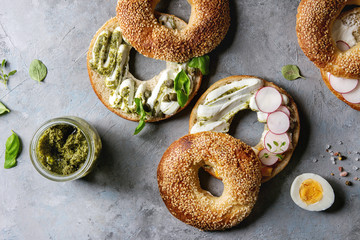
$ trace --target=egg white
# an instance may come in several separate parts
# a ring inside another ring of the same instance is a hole
[[[290,193],[292,200],[300,207],[306,210],[313,211],[322,211],[327,209],[333,204],[335,199],[335,195],[333,189],[329,183],[322,177],[316,174],[310,173],[305,173],[296,177],[293,182],[291,186]],[[321,200],[316,203],[308,205],[304,202],[301,200],[299,191],[301,185],[303,181],[307,180],[308,179],[312,179],[316,181],[322,186],[323,192],[323,196]]]

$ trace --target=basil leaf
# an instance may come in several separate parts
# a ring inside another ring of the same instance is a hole
[[[10,76],[14,75],[17,71],[18,70],[14,70],[12,71],[7,75]]]
[[[143,107],[143,105],[141,99],[137,98],[134,99],[136,106],[136,111],[140,116],[140,120],[138,125],[135,130],[134,135],[136,135],[144,128],[145,124],[146,117],[146,113]]]
[[[210,59],[208,55],[203,55],[205,56],[196,57],[192,59],[189,61],[188,66],[191,67],[200,69],[201,73],[204,75],[208,75],[209,73],[209,67]]]
[[[8,138],[6,142],[5,159],[4,168],[8,169],[13,167],[16,166],[17,162],[16,159],[19,153],[20,149],[20,140],[16,133],[15,133],[12,131],[13,134]]]
[[[296,79],[299,78],[304,78],[304,77],[300,75],[300,71],[298,67],[295,65],[286,65],[284,66],[283,66],[281,71],[284,78],[291,81]]]
[[[6,64],[6,60],[4,58],[1,64],[1,67],[4,68]]]
[[[135,98],[134,100],[136,105],[136,112],[142,117],[144,111],[142,102],[141,101],[139,98]]]
[[[138,125],[135,130],[134,135],[137,135],[145,126],[145,119],[141,118]]]
[[[6,112],[10,112],[10,111],[1,101],[0,104],[0,115],[5,113]]]
[[[32,79],[39,82],[44,80],[47,74],[47,69],[45,65],[39,60],[36,59],[31,62],[29,70],[29,74]]]
[[[177,100],[180,106],[183,107],[184,107],[187,101],[190,94],[191,82],[184,70],[181,70],[177,75],[175,78],[174,83],[174,89],[177,94]]]

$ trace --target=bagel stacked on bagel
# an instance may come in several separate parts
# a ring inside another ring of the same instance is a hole
[[[338,0],[334,1],[320,0],[302,0],[298,8],[297,21],[296,30],[299,44],[307,57],[320,69],[323,80],[331,91],[340,99],[356,110],[360,110],[360,85],[359,81],[360,77],[360,8],[354,8],[348,11],[342,11],[348,5],[360,5],[360,1],[356,0]]]
[[[192,111],[189,122],[189,132],[193,133],[205,131],[228,132],[230,125],[235,114],[244,109],[250,109],[256,112],[258,117],[258,121],[264,123],[264,130],[261,138],[258,144],[253,149],[261,161],[262,182],[266,182],[283,170],[290,160],[294,150],[298,142],[300,131],[300,122],[297,108],[293,99],[286,91],[272,83],[257,77],[251,76],[244,75],[240,76],[233,76],[220,80],[215,83],[200,97]],[[216,170],[210,166],[203,167],[215,177],[220,178]]]
[[[135,78],[129,71],[129,53],[132,47],[123,38],[119,23],[116,18],[112,18],[103,25],[97,32],[91,42],[87,57],[87,64],[90,80],[93,88],[98,97],[106,107],[118,115],[126,119],[134,121],[139,121],[141,117],[136,110],[135,98],[139,98],[147,112],[146,121],[151,122],[162,120],[170,117],[177,113],[186,107],[197,92],[201,83],[202,75],[199,69],[190,67],[187,62],[182,64],[167,62],[166,68],[151,79],[146,81],[142,81]],[[174,88],[174,80],[180,72],[184,72],[189,81],[189,95],[187,100],[183,107],[178,104],[176,92]],[[172,15],[163,14],[159,16],[159,21],[165,26],[171,22],[172,26],[177,29],[182,29],[186,23]]]
[[[224,38],[230,26],[230,13],[228,0],[213,0],[209,1],[199,0],[187,0],[191,6],[191,15],[188,23],[183,29],[171,28],[166,28],[157,21],[155,8],[159,0],[119,0],[117,7],[117,17],[125,38],[136,50],[147,57],[174,62],[184,62],[188,61],[192,58],[205,55],[214,49]]]
[[[300,130],[300,122],[296,105],[291,96],[282,89],[274,84],[254,76],[232,76],[218,81],[209,88],[200,98],[191,113],[189,124],[189,134],[172,143],[165,152],[158,166],[157,176],[160,194],[170,213],[183,222],[203,230],[222,230],[233,226],[239,223],[249,215],[256,201],[261,182],[266,182],[279,173],[287,165],[298,142]],[[256,146],[251,147],[226,133],[235,114],[240,111],[249,108],[256,112],[259,121],[265,123],[264,130],[260,141]],[[198,172],[201,167],[224,183],[224,191],[220,197],[216,197],[201,188],[199,181]]]

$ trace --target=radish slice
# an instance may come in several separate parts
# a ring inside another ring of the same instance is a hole
[[[255,100],[259,110],[266,113],[270,113],[276,111],[281,105],[282,101],[282,97],[278,90],[272,87],[263,87],[256,93]]]
[[[288,134],[286,133],[279,135],[273,133],[269,131],[268,131],[264,138],[264,145],[267,150],[271,152],[276,154],[285,152],[286,151],[287,151],[290,145],[290,140]]]
[[[334,90],[340,93],[348,93],[355,89],[358,84],[359,81],[356,79],[350,79],[337,77],[329,73],[328,75],[330,84]]]
[[[345,41],[341,40],[338,40],[336,43],[337,46],[340,51],[346,51],[350,49],[349,43],[348,45]]]
[[[290,119],[290,116],[291,114],[289,109],[285,106],[281,106],[276,110],[279,111],[284,112]]]
[[[290,126],[290,121],[288,115],[285,113],[281,111],[277,111],[268,115],[267,122],[268,127],[271,132],[275,134],[281,134],[286,133]]]
[[[360,103],[360,84],[358,84],[358,86],[352,91],[348,93],[344,94],[341,95],[345,98],[344,99],[351,103],[358,104],[356,103]]]
[[[279,159],[280,158],[270,152],[265,148],[259,152],[258,156],[260,160],[263,164],[267,166],[271,166],[275,164]]]

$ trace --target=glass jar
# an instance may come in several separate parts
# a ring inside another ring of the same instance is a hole
[[[32,163],[35,168],[40,174],[48,179],[59,182],[68,181],[74,180],[85,176],[94,168],[102,147],[101,139],[96,129],[83,119],[78,117],[70,116],[55,118],[48,121],[43,124],[35,133],[30,143],[30,156]],[[45,167],[41,162],[37,151],[37,147],[40,139],[44,132],[51,127],[55,126],[58,125],[70,125],[76,128],[79,128],[84,136],[88,145],[88,153],[85,161],[81,167],[73,173],[66,175],[62,175],[52,172]]]

